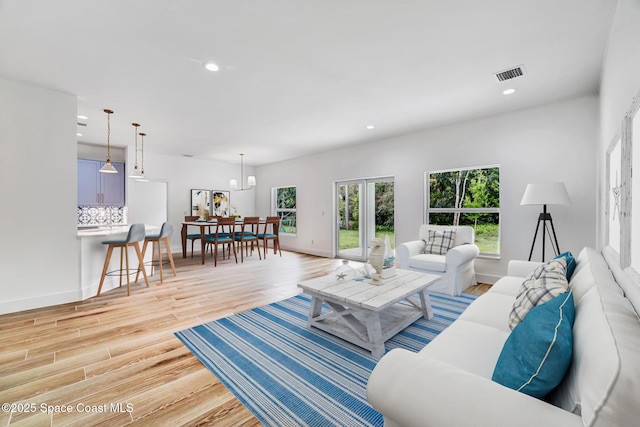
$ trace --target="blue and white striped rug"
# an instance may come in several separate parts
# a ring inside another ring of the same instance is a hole
[[[266,426],[383,426],[383,416],[368,405],[365,394],[367,382],[376,361],[369,352],[322,331],[307,327],[310,298],[306,295],[299,295],[289,299],[181,331],[175,334],[206,367]],[[420,319],[386,343],[387,350],[397,347],[418,351],[458,317],[476,297],[469,294],[453,297],[430,294],[435,317],[429,321]]]

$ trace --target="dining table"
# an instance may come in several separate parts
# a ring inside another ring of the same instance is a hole
[[[183,258],[187,258],[187,236],[189,227],[196,227],[200,230],[201,252],[201,260],[202,264],[205,264],[205,237],[207,236],[208,232],[207,228],[217,226],[217,219],[211,219],[209,220],[204,220],[188,221],[182,222],[181,236],[182,238],[182,252]],[[244,222],[243,218],[236,218],[236,226],[241,226]],[[261,217],[260,220],[260,224],[266,224],[266,219]]]

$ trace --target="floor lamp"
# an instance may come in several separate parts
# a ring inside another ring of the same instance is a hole
[[[551,183],[531,183],[527,185],[523,197],[521,201],[521,205],[543,205],[543,212],[539,215],[537,224],[533,239],[529,256],[529,261],[531,260],[537,236],[542,224],[542,260],[544,263],[545,257],[545,245],[546,237],[548,236],[553,249],[557,256],[560,252],[551,214],[547,212],[547,205],[557,204],[564,205],[572,204],[571,202],[564,183],[558,182]]]

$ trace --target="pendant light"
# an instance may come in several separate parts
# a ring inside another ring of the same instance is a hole
[[[254,186],[256,186],[256,181],[255,176],[248,176],[247,185],[248,183],[248,188],[244,188],[244,171],[243,160],[244,154],[241,153],[241,175],[240,180],[242,187],[238,189],[238,184],[236,179],[230,179],[230,189],[236,191],[244,191],[253,189]]]
[[[134,147],[135,157],[135,161],[134,165],[133,172],[129,177],[132,178],[137,179],[141,178],[140,172],[138,166],[138,142],[137,144],[138,136],[138,127],[141,125],[137,123],[132,123],[132,126],[134,126],[134,133],[135,143]]]
[[[107,156],[106,163],[100,168],[99,172],[104,173],[118,173],[118,172],[111,162],[110,155],[110,116],[114,111],[107,109],[102,110],[107,114]]]
[[[145,176],[144,167],[144,138],[146,135],[146,133],[140,132],[139,134],[141,137],[141,173],[137,180],[140,181],[148,181]]]

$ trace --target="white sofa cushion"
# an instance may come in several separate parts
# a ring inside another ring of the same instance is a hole
[[[493,284],[487,293],[497,293],[510,296],[514,298],[518,295],[519,289],[525,279],[521,277],[509,276],[504,276],[498,280],[495,284]]]
[[[640,319],[627,299],[613,290],[598,285],[591,288],[576,305],[576,315],[573,329],[574,341],[572,364],[564,380],[556,390],[552,403],[574,413],[582,415],[585,426],[625,426],[638,425],[638,405],[640,401],[640,389],[638,382],[640,375]]]
[[[419,352],[420,356],[444,361],[461,369],[481,376],[490,379],[502,348],[509,334],[496,328],[458,319],[437,336]],[[474,349],[471,354],[468,349]]]
[[[426,254],[420,254],[411,257],[408,261],[408,266],[412,268],[422,269],[427,270],[441,272],[446,272],[446,255]]]
[[[597,283],[599,287],[605,287],[620,294],[624,294],[622,290],[617,284],[605,260],[598,252],[591,248],[584,248],[580,253],[578,257],[578,264],[569,283],[569,288],[573,291],[574,295],[575,303],[578,304],[583,296]]]
[[[505,295],[495,292],[487,292],[483,297],[476,300],[460,315],[459,319],[480,324],[498,329],[506,333],[511,333],[508,322],[508,314],[511,310],[514,300],[514,296]]]

